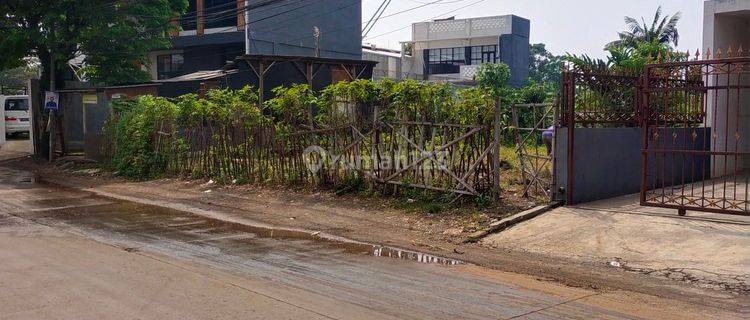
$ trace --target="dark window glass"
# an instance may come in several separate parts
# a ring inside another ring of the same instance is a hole
[[[465,50],[462,46],[457,48],[429,49],[429,57],[427,74],[441,74],[460,73],[460,66],[466,64],[466,55]]]
[[[182,30],[194,30],[197,28],[196,17],[196,0],[188,0],[188,8],[186,12],[182,16],[180,19]]]
[[[216,28],[220,28],[237,27],[237,2],[234,0],[205,0],[205,20],[207,29]]]
[[[484,63],[494,63],[498,62],[499,58],[499,53],[497,45],[488,45],[484,46],[475,46],[471,47],[471,65],[478,65]]]
[[[237,26],[237,4],[236,0],[204,0],[204,15],[205,27],[206,29],[215,28],[226,28],[234,26]],[[197,7],[196,0],[188,0],[188,9],[185,14],[181,17],[181,25],[184,30],[197,30]]]
[[[5,103],[4,109],[7,111],[25,111],[29,110],[29,100],[27,99],[7,99]]]
[[[161,55],[157,56],[157,73],[158,79],[166,79],[175,77],[181,75],[184,63],[184,59],[182,54],[169,54],[167,55]]]

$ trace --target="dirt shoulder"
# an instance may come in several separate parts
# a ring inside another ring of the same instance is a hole
[[[604,264],[569,260],[541,254],[524,252],[506,247],[501,249],[479,244],[462,244],[462,240],[472,231],[470,215],[459,217],[413,213],[395,209],[387,200],[349,196],[338,196],[322,192],[310,193],[287,190],[246,186],[219,186],[201,181],[185,181],[170,179],[142,182],[134,182],[97,174],[90,170],[77,171],[24,160],[4,165],[36,172],[45,181],[73,188],[82,189],[105,196],[177,209],[242,223],[306,230],[364,242],[388,245],[452,258],[503,271],[531,275],[541,280],[558,282],[569,286],[587,288],[603,291],[621,290],[679,300],[706,306],[742,311],[750,302],[749,296],[694,287],[688,284],[609,267]]]

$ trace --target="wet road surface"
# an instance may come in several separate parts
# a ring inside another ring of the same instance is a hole
[[[88,193],[38,182],[29,173],[0,168],[0,235],[19,220],[94,240],[120,249],[127,253],[146,253],[160,255],[224,271],[243,278],[260,279],[272,284],[263,294],[272,297],[289,291],[300,300],[317,298],[340,302],[342,307],[368,314],[376,318],[429,319],[483,319],[634,318],[617,312],[585,303],[591,292],[555,295],[504,282],[494,277],[480,275],[491,271],[466,265],[462,262],[418,253],[364,244],[335,241],[302,232],[266,229],[226,222],[189,213],[95,196]],[[307,309],[323,317],[336,318],[334,311],[312,305]]]

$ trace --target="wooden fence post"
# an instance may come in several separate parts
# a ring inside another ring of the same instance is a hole
[[[501,145],[501,132],[502,128],[501,119],[502,116],[501,111],[501,98],[497,96],[496,103],[494,113],[494,142],[493,171],[493,191],[496,199],[500,199],[501,192],[501,188],[500,184],[501,182],[500,169],[501,161],[500,157]]]

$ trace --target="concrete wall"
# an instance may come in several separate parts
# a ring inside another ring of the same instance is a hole
[[[369,61],[375,61],[379,63],[373,68],[373,79],[387,78],[396,79],[403,79],[405,75],[402,68],[402,59],[399,54],[386,52],[387,53],[370,50],[363,50],[362,59]]]
[[[707,95],[708,109],[707,125],[715,128],[716,136],[713,142],[713,151],[750,152],[750,89],[746,88],[740,89],[736,88],[728,91],[722,90],[710,90]],[[750,46],[750,0],[714,0],[704,2],[704,25],[703,48],[711,48],[714,56],[718,48],[725,52],[730,46],[736,50],[741,46],[747,51]],[[717,177],[735,172],[735,164],[740,171],[750,169],[750,158],[718,157],[713,164],[713,175]],[[750,85],[750,74],[742,75],[736,74],[717,78],[709,77],[709,85]],[[742,138],[738,141],[734,138],[737,134]]]
[[[587,202],[641,192],[643,128],[575,128],[573,204]],[[681,156],[668,155],[658,158],[662,161],[658,163],[651,157],[649,163],[649,185],[671,185],[671,179],[683,183],[682,177],[701,177],[708,174],[710,158],[703,156],[692,157],[692,161],[685,161]],[[555,134],[556,187],[557,198],[565,200],[568,189],[568,159],[567,155],[568,145],[567,128],[558,128]],[[702,138],[710,136],[710,129],[697,128],[698,138],[694,141],[687,142],[691,137],[690,132],[683,129],[667,129],[662,130],[660,134],[661,144],[672,143],[686,149],[708,150],[710,142]],[[677,139],[673,137],[672,133],[677,133]],[[655,175],[657,167],[659,174]],[[688,178],[685,182],[691,182]]]

